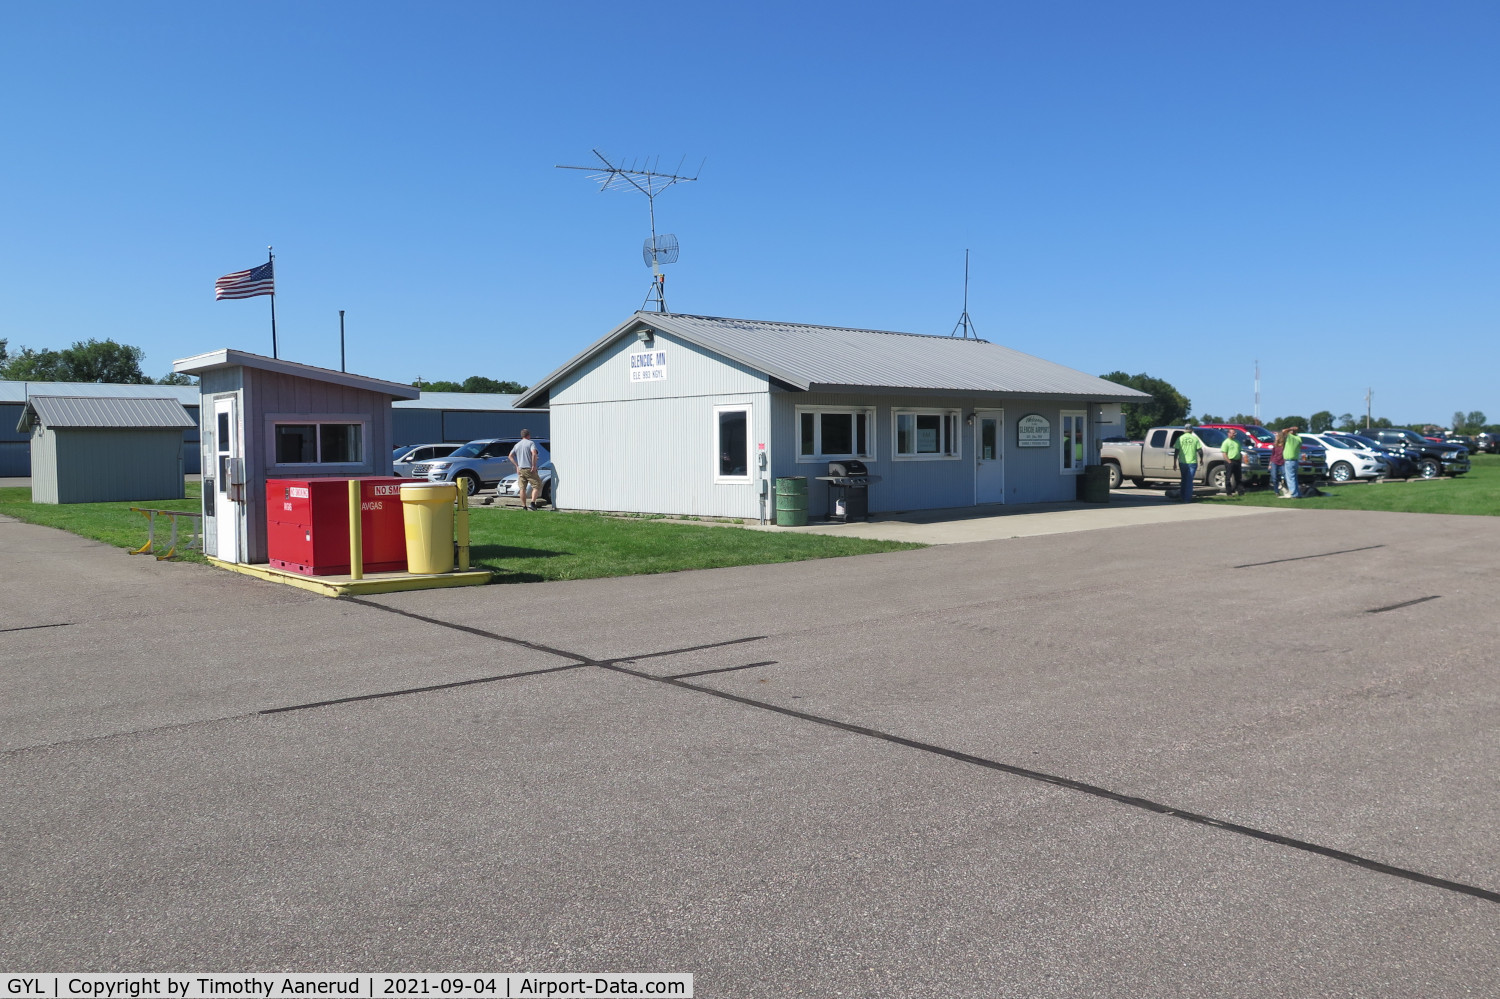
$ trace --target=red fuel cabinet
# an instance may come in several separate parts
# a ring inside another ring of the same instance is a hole
[[[347,574],[351,571],[349,538],[348,477],[267,480],[266,493],[269,563],[274,567],[307,575]],[[400,488],[405,479],[394,477],[361,477],[360,481],[363,561],[367,572],[405,571],[407,567],[404,525]]]

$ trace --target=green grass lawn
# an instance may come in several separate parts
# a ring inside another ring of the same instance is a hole
[[[1203,498],[1205,502],[1298,508],[1479,515],[1500,515],[1500,455],[1479,454],[1473,456],[1471,471],[1461,476],[1426,480],[1417,479],[1372,483],[1364,482],[1320,486],[1327,496],[1293,500],[1280,498],[1266,490],[1254,490],[1239,498],[1212,496]]]
[[[471,511],[471,562],[496,571],[496,582],[528,582],[609,577],[855,555],[925,547],[918,544],[745,530],[734,526],[703,526],[646,519],[623,519],[591,514],[478,508]],[[130,506],[190,510],[200,509],[198,482],[187,483],[188,498],[176,501],[50,505],[31,503],[29,488],[0,488],[0,513],[31,523],[54,527],[123,548],[138,548],[146,539],[145,516],[130,512]],[[164,520],[158,519],[158,552],[165,550]],[[184,561],[205,561],[199,553],[185,553]]]
[[[193,511],[201,510],[200,483],[190,481],[185,484],[186,498],[179,500],[140,501],[117,503],[41,504],[31,502],[31,490],[27,487],[0,487],[0,514],[31,523],[57,528],[122,548],[138,548],[147,540],[147,519],[143,514],[131,512],[129,507]],[[158,517],[156,524],[157,553],[164,553],[172,525],[167,519]],[[179,544],[178,552],[184,561],[205,562],[199,552],[184,552]]]

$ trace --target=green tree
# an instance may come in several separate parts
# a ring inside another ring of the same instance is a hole
[[[525,391],[527,386],[513,381],[505,380],[499,381],[482,376],[469,376],[462,384],[462,391],[472,393],[518,394]]]
[[[1312,433],[1322,433],[1334,428],[1335,416],[1329,411],[1319,411],[1312,415],[1307,426]]]
[[[141,371],[140,363],[145,353],[142,348],[120,344],[114,340],[91,340],[79,341],[60,351],[24,348],[4,365],[4,377],[17,380],[143,384],[150,384],[152,380]]]
[[[156,384],[164,385],[183,386],[192,386],[198,384],[197,379],[192,376],[179,372],[171,372],[157,380]]]
[[[1293,415],[1279,418],[1271,421],[1266,424],[1267,428],[1271,430],[1276,431],[1292,426],[1296,426],[1303,429],[1308,429],[1309,423],[1304,417]]]
[[[1221,424],[1227,422],[1222,417],[1208,414],[1203,414],[1198,417],[1196,422],[1200,424]]]
[[[1346,413],[1339,416],[1337,427],[1341,432],[1352,432],[1358,429],[1359,425],[1352,413]]]
[[[67,380],[61,377],[61,356],[59,352],[50,349],[36,350],[22,346],[17,353],[10,356],[3,370],[3,378],[11,380],[42,381],[58,381]]]
[[[1142,438],[1151,427],[1178,424],[1184,420],[1191,408],[1190,400],[1169,383],[1144,373],[1129,375],[1120,370],[1101,376],[1107,380],[1148,393],[1152,396],[1150,402],[1126,403],[1122,407],[1126,420],[1128,436],[1134,439]]]
[[[1465,414],[1461,411],[1455,411],[1452,418],[1451,429],[1456,433],[1461,433],[1465,424]]]
[[[1486,414],[1482,411],[1470,411],[1466,416],[1466,431],[1469,433],[1475,433],[1482,432],[1486,422]]]
[[[525,391],[528,386],[512,381],[501,381],[478,375],[470,376],[460,383],[448,380],[424,381],[419,378],[411,385],[430,392],[448,392],[518,394]]]

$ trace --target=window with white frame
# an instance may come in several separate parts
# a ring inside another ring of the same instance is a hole
[[[825,407],[796,407],[798,435],[798,461],[807,461],[831,458],[872,458],[874,454],[873,430],[875,414],[873,409],[856,409]]]
[[[718,482],[731,483],[749,482],[751,478],[750,440],[750,420],[751,408],[747,405],[733,406],[714,407],[714,436],[716,460],[714,481]]]
[[[364,427],[363,423],[305,421],[301,422],[275,422],[273,431],[276,465],[344,464],[360,464],[364,462]]]
[[[1080,411],[1065,411],[1060,414],[1062,450],[1061,459],[1061,468],[1064,473],[1079,474],[1086,463],[1085,413]]]
[[[912,459],[921,460],[952,459],[960,457],[960,436],[958,430],[961,413],[957,410],[894,410],[893,414],[894,440],[893,457],[897,459]]]

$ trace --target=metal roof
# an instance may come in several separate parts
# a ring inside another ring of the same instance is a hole
[[[978,339],[676,314],[639,312],[518,398],[519,406],[534,405],[540,394],[617,339],[645,327],[706,349],[801,390],[845,390],[849,389],[930,390],[1073,398],[1082,400],[1132,402],[1150,395],[1004,346]]]
[[[24,403],[29,395],[113,398],[172,398],[185,405],[199,405],[200,391],[196,385],[179,386],[139,384],[6,380],[0,380],[0,403]]]
[[[173,429],[195,427],[196,422],[175,398],[115,398],[31,395],[16,428],[18,432],[29,432],[36,424],[51,428],[114,428]]]
[[[434,392],[424,390],[416,400],[399,400],[393,403],[393,408],[408,409],[425,409],[491,411],[512,410],[518,396],[494,393]]]
[[[285,360],[233,349],[225,348],[187,358],[176,360],[173,366],[175,372],[199,375],[206,371],[231,367],[246,367],[336,384],[361,390],[382,393],[397,399],[416,399],[421,392],[412,386]]]

